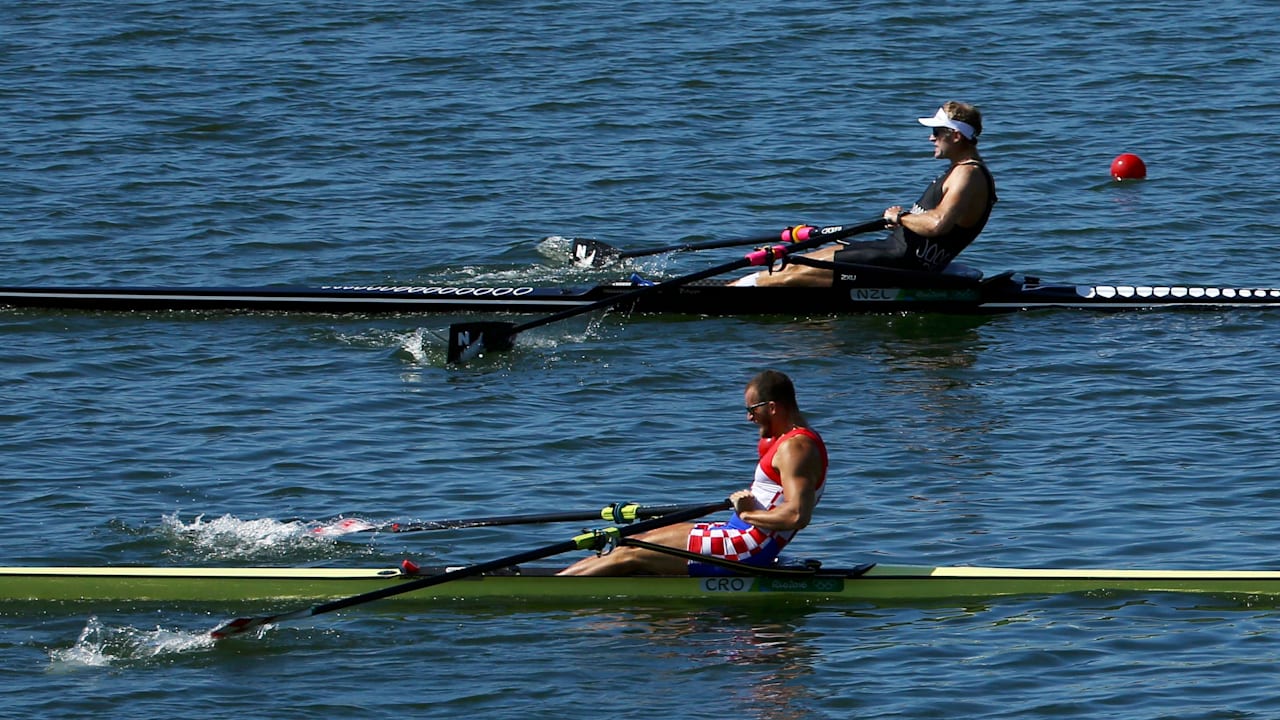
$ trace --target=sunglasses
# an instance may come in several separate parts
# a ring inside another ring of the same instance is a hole
[[[772,401],[765,400],[746,406],[746,412],[750,415],[754,415],[755,410],[767,404]]]
[[[944,127],[933,127],[931,131],[931,137],[936,138],[943,137],[952,132],[954,132],[954,128]]]

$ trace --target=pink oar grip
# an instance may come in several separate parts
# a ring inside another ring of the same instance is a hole
[[[745,257],[748,261],[750,265],[757,266],[771,265],[773,261],[786,255],[788,251],[787,247],[783,245],[776,245],[771,248],[765,248],[748,253]]]
[[[811,236],[814,227],[805,225],[801,225],[785,229],[781,234],[781,240],[784,242],[802,242],[808,240]]]

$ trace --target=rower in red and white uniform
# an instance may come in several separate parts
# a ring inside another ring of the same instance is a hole
[[[771,565],[797,532],[807,526],[824,488],[828,459],[824,443],[799,410],[792,381],[783,373],[767,369],[748,382],[744,395],[748,418],[760,428],[759,459],[751,487],[730,495],[735,514],[726,522],[676,524],[639,535],[636,539],[717,558],[761,566]],[[604,555],[588,557],[561,571],[565,575],[689,574],[694,575],[724,574],[732,571],[721,566],[638,547],[623,545]]]

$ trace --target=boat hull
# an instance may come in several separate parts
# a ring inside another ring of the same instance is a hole
[[[391,603],[538,604],[573,606],[596,602],[658,602],[689,601],[701,604],[747,603],[893,603],[1093,592],[1191,593],[1246,597],[1280,597],[1280,571],[1077,570],[877,565],[868,570],[832,570],[796,577],[673,577],[615,578],[557,577],[549,569],[526,569],[515,575],[489,575],[458,580],[386,598]],[[149,602],[225,602],[313,603],[355,595],[419,577],[396,569],[184,568],[138,568],[0,567],[0,602],[142,603]],[[444,570],[437,568],[420,571],[426,575]]]
[[[642,294],[619,305],[619,310],[642,313],[714,315],[901,313],[994,314],[1053,308],[1096,310],[1253,308],[1280,308],[1280,288],[1161,287],[1049,284],[1005,274],[983,282],[948,279],[927,285],[878,283],[874,278],[826,287],[738,287],[707,281]],[[352,286],[212,288],[154,288],[0,287],[0,306],[114,312],[166,311],[275,312],[335,314],[400,314],[486,312],[548,314],[582,306],[635,290],[628,282],[587,287],[557,288],[522,286]]]

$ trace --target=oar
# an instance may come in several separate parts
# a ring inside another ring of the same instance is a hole
[[[314,528],[311,532],[321,535],[346,534],[360,532],[381,532],[400,533],[495,526],[530,524],[546,524],[566,522],[603,520],[614,523],[629,523],[639,519],[653,518],[696,507],[691,505],[674,505],[642,506],[636,503],[619,503],[611,504],[600,510],[538,514],[526,514],[431,521],[394,522],[374,524],[356,520],[342,520],[332,524]]]
[[[447,360],[452,363],[468,360],[486,349],[497,351],[509,349],[518,333],[582,314],[632,301],[643,295],[655,293],[681,286],[743,267],[772,265],[775,261],[791,253],[816,247],[852,235],[884,228],[884,219],[880,217],[859,225],[818,227],[800,226],[783,231],[782,240],[794,244],[773,246],[754,251],[739,259],[710,268],[650,285],[642,286],[630,291],[558,312],[546,317],[519,324],[497,321],[457,323],[450,326]]]
[[[571,539],[513,555],[389,586],[365,593],[320,604],[304,609],[268,616],[236,618],[214,629],[210,634],[214,639],[221,639],[267,625],[319,615],[468,577],[577,550],[602,549],[622,538],[646,532],[658,528],[690,520],[731,507],[731,502],[726,500],[712,504],[690,506],[686,509],[641,522],[621,529],[609,528],[587,531]]]
[[[724,248],[747,245],[755,245],[776,241],[774,235],[749,238],[731,239],[693,243],[684,243],[626,251],[620,249],[602,241],[592,239],[574,238],[571,252],[574,264],[584,267],[597,267],[613,263],[619,260],[660,254],[668,252],[674,252]]]

